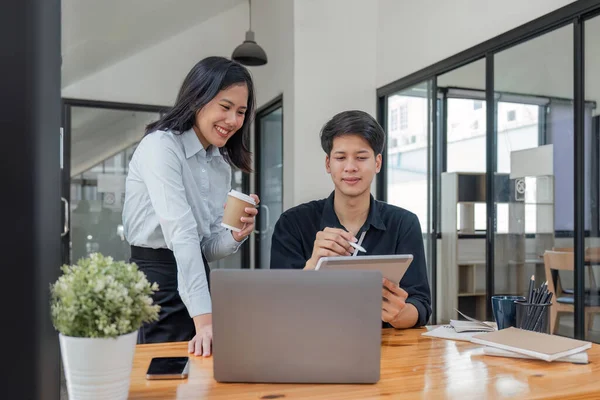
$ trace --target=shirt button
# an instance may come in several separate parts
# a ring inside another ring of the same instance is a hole
[[[206,172],[205,169],[202,169],[202,172]]]

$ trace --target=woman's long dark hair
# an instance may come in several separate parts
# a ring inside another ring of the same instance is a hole
[[[248,91],[248,101],[245,119],[242,126],[226,143],[220,151],[226,161],[231,165],[245,172],[251,172],[251,153],[248,146],[251,124],[254,116],[255,106],[254,89],[251,75],[245,67],[238,63],[223,57],[214,56],[205,58],[196,64],[190,71],[183,82],[173,108],[157,121],[147,125],[145,135],[158,130],[170,130],[176,134],[180,134],[192,128],[195,122],[197,112],[212,100],[220,91],[237,84],[246,84]]]

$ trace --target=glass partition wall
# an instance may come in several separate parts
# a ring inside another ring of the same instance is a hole
[[[525,295],[533,275],[536,287],[553,278],[545,270],[543,254],[546,250],[573,248],[573,142],[574,125],[573,112],[573,25],[568,25],[494,54],[494,92],[496,100],[493,111],[496,124],[496,167],[497,185],[494,205],[496,212],[496,225],[493,233],[494,249],[494,294]],[[573,336],[572,318],[561,318],[555,333]],[[573,289],[573,272],[561,271],[558,278],[565,288]],[[506,101],[504,93],[511,93],[513,97]]]
[[[258,110],[255,121],[254,144],[255,158],[257,165],[255,176],[255,186],[260,199],[259,215],[256,220],[255,241],[255,268],[269,269],[272,237],[275,225],[283,211],[283,102],[283,98],[280,96]]]
[[[100,252],[117,260],[129,260],[129,246],[124,237],[121,215],[125,190],[125,180],[128,170],[129,161],[139,141],[142,137],[147,124],[158,119],[165,108],[150,106],[132,105],[128,107],[124,105],[67,99],[63,101],[63,152],[62,197],[65,208],[65,229],[63,233],[63,263],[74,263],[94,252]]]
[[[484,319],[486,311],[486,295],[485,240],[486,214],[485,191],[480,190],[485,183],[486,163],[486,144],[485,59],[480,59],[439,76],[437,81],[438,97],[440,104],[439,122],[437,131],[441,149],[440,155],[439,216],[441,237],[439,246],[438,281],[439,298],[437,304],[439,310],[438,314],[444,322],[454,317],[455,309],[479,319]]]
[[[600,342],[600,325],[596,314],[600,309],[599,277],[600,251],[600,115],[597,106],[600,95],[600,52],[595,40],[600,34],[600,2],[593,7],[576,2],[551,14],[378,89],[379,119],[388,134],[387,154],[378,184],[378,198],[408,209],[420,217],[427,246],[430,280],[437,282],[434,318],[430,323],[447,323],[450,318],[457,318],[455,307],[471,316],[493,320],[490,302],[492,295],[525,295],[532,275],[537,286],[551,281],[554,291],[551,329],[556,334]],[[573,261],[558,269],[545,268],[544,255],[554,251],[569,252]]]
[[[585,21],[583,31],[585,39],[583,68],[584,72],[583,98],[586,100],[584,106],[583,125],[585,134],[584,139],[584,193],[585,200],[584,217],[584,226],[587,236],[585,240],[585,253],[583,259],[585,284],[584,305],[585,324],[584,329],[591,341],[600,342],[600,317],[593,311],[595,307],[600,307],[600,295],[598,287],[600,286],[600,176],[600,110],[598,105],[600,98],[600,48],[596,42],[600,37],[600,16],[595,16]]]
[[[379,176],[378,187],[385,190],[385,194],[379,193],[379,197],[386,197],[388,203],[404,208],[416,214],[419,220],[423,237],[428,269],[429,287],[436,287],[436,280],[434,275],[436,260],[436,239],[437,235],[436,210],[432,205],[437,204],[437,193],[432,190],[438,185],[433,181],[438,177],[432,173],[437,167],[433,164],[436,159],[433,154],[437,147],[433,142],[432,131],[438,120],[433,117],[437,114],[437,103],[433,101],[435,81],[425,81],[404,90],[396,92],[387,97],[385,104],[386,119],[384,125],[387,131],[387,139],[384,151],[384,164],[385,172]],[[436,298],[434,293],[432,303]]]

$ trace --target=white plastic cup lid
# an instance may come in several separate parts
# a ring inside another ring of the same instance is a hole
[[[245,194],[238,191],[232,189],[228,194],[230,196],[235,197],[239,199],[247,202],[253,205],[256,205],[254,198],[251,197]]]

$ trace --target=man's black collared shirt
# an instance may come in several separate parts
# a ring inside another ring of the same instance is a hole
[[[431,316],[431,295],[428,281],[422,233],[418,217],[407,210],[375,200],[371,195],[369,213],[366,221],[356,237],[360,239],[361,233],[366,232],[361,244],[370,255],[413,254],[413,261],[399,284],[408,294],[407,302],[413,304],[418,311],[419,317],[415,326],[424,326]],[[312,201],[292,208],[283,213],[276,224],[272,239],[271,258],[270,269],[302,269],[312,254],[316,234],[327,227],[344,229],[334,211],[334,192],[327,199]],[[384,322],[384,327],[392,326]],[[364,253],[359,252],[358,256]]]

